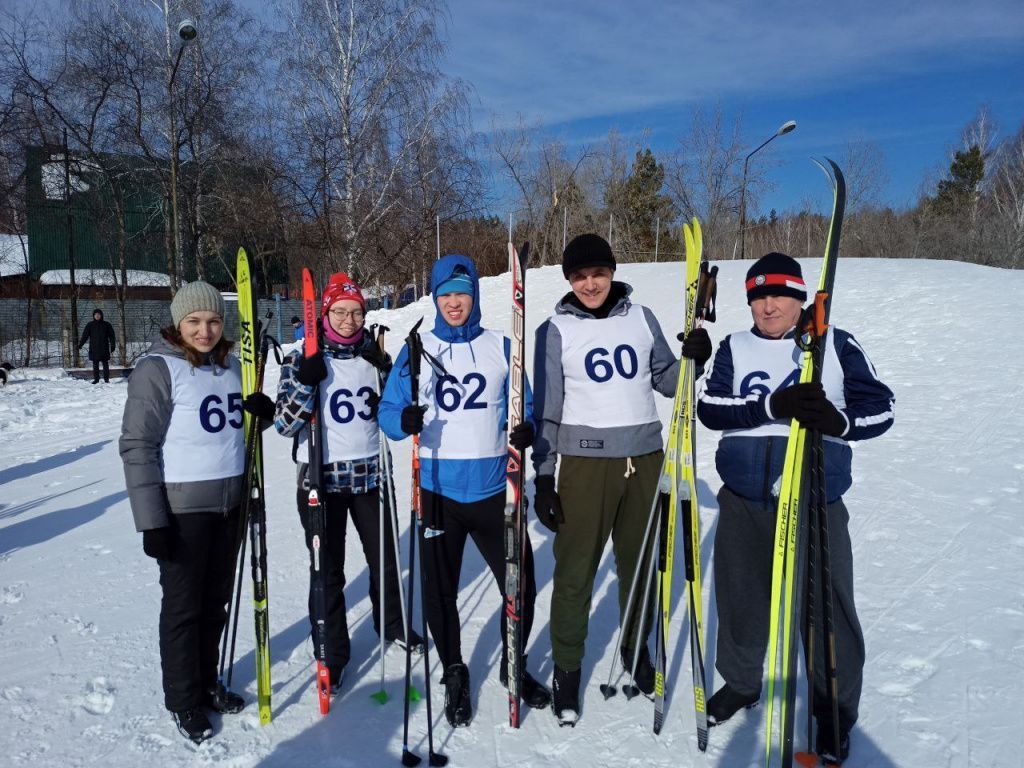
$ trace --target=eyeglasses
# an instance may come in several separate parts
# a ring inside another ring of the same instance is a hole
[[[336,320],[343,321],[351,317],[353,320],[358,321],[363,319],[365,315],[364,310],[354,310],[350,311],[342,309],[331,309],[329,312],[330,316]]]

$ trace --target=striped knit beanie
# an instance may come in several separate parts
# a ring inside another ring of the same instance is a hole
[[[807,299],[806,286],[803,279],[801,267],[797,261],[788,255],[777,252],[771,252],[757,260],[746,274],[746,289],[748,305],[755,299],[766,296],[785,296],[795,298],[803,302]]]

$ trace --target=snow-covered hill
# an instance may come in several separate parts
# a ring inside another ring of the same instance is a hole
[[[849,261],[839,264],[833,320],[856,335],[897,397],[897,425],[882,438],[855,447],[855,483],[849,494],[859,607],[869,651],[860,721],[853,734],[850,766],[1021,766],[1024,747],[1024,411],[1021,388],[1024,342],[1015,325],[1024,274],[956,263],[901,260]],[[143,555],[127,503],[117,446],[125,384],[95,385],[39,370],[16,370],[0,395],[0,764],[14,766],[360,766],[398,765],[401,752],[403,655],[392,649],[385,657],[390,702],[380,707],[369,696],[379,688],[377,644],[369,616],[367,572],[355,536],[349,536],[348,592],[354,655],[341,694],[325,719],[317,712],[306,611],[307,559],[295,506],[290,443],[268,432],[269,575],[274,721],[261,728],[253,705],[240,715],[216,720],[217,736],[197,749],[180,737],[162,703],[156,629],[160,594],[155,563]],[[527,713],[520,733],[508,729],[504,693],[497,680],[499,596],[488,571],[471,546],[467,551],[460,605],[476,715],[471,727],[454,732],[444,722],[437,669],[432,679],[436,742],[456,766],[756,766],[764,762],[761,707],[712,730],[708,754],[696,750],[682,604],[673,613],[667,722],[660,737],[651,734],[652,705],[646,699],[602,698],[597,687],[609,673],[617,621],[613,567],[606,561],[599,572],[584,668],[584,713],[576,729],[560,729],[549,711]],[[682,264],[623,265],[617,276],[635,286],[634,298],[653,308],[670,340],[681,327]],[[700,429],[698,437],[708,632],[716,628],[710,574],[718,482],[713,461],[716,435]],[[530,667],[551,678],[548,615],[552,572],[551,537],[530,515],[540,591]],[[747,262],[721,264],[718,323],[709,328],[714,340],[750,324],[741,284]],[[568,288],[558,267],[528,272],[528,325],[531,332]],[[249,602],[244,602],[234,684],[252,702],[255,690]],[[416,318],[434,315],[428,299],[397,311],[372,313],[368,321],[387,323],[392,355]],[[508,321],[508,278],[489,278],[481,284],[485,326],[504,329]],[[400,509],[408,509],[408,449],[395,448]],[[425,755],[425,709],[414,706],[411,748]],[[708,643],[709,693],[718,686],[713,680],[714,642]],[[266,390],[273,393],[279,372],[269,368]],[[407,545],[407,514],[403,514],[403,561]],[[673,596],[684,595],[680,577]],[[809,279],[818,265],[806,262]]]

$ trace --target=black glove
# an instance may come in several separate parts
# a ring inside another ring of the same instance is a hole
[[[381,401],[381,396],[376,392],[371,391],[365,398],[365,404],[370,408],[371,419],[376,419],[378,414],[380,401]]]
[[[537,516],[541,523],[552,532],[557,534],[559,525],[565,521],[560,499],[555,489],[555,479],[553,475],[538,475],[535,479],[535,487],[534,504]]]
[[[327,368],[322,352],[310,357],[303,357],[298,364],[296,371],[296,378],[302,385],[315,387],[327,377]]]
[[[170,559],[173,551],[174,537],[173,530],[168,526],[143,531],[143,549],[145,554],[153,559],[164,560]]]
[[[268,396],[262,392],[254,392],[243,400],[242,406],[245,411],[265,421],[273,421],[275,416],[275,402]]]
[[[772,412],[777,419],[797,419],[804,428],[816,430],[831,436],[840,436],[846,431],[847,425],[845,418],[827,398],[822,384],[818,382],[804,382],[782,389],[771,395],[770,404]]]
[[[509,443],[517,450],[521,452],[533,444],[536,436],[536,431],[532,422],[528,420],[524,420],[513,429],[509,435]]]
[[[426,406],[409,405],[404,408],[401,413],[401,427],[404,432],[409,435],[416,435],[422,432],[424,424],[424,414]]]
[[[360,350],[360,356],[386,376],[390,371],[392,367],[392,361],[390,357],[386,352],[382,351],[376,343],[371,343],[363,346]]]
[[[698,366],[703,366],[712,355],[713,347],[707,330],[702,327],[692,329],[689,334],[679,333],[676,338],[683,343],[682,356],[693,360]]]

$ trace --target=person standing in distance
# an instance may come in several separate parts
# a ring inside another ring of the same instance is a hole
[[[423,350],[444,365],[445,376],[424,360],[421,371],[418,405],[412,403],[408,345],[402,349],[384,392],[380,412],[381,429],[394,441],[420,434],[421,492],[424,525],[420,527],[421,567],[426,578],[425,597],[427,622],[443,666],[446,691],[445,716],[452,727],[468,726],[472,718],[469,671],[463,660],[458,603],[459,580],[467,538],[472,538],[494,576],[502,597],[500,624],[503,649],[499,662],[499,680],[507,686],[504,533],[505,518],[507,442],[523,452],[533,441],[536,429],[532,421],[532,395],[524,376],[526,414],[524,420],[507,436],[507,413],[510,342],[503,334],[482,328],[478,278],[474,262],[462,255],[446,255],[434,264],[431,279],[437,312],[433,330],[422,334]],[[532,545],[524,531],[522,630],[524,651],[531,632],[536,594]],[[530,708],[541,709],[550,703],[550,692],[529,674],[523,654],[520,697]]]
[[[708,723],[715,725],[759,702],[768,637],[773,550],[779,486],[792,418],[805,427],[823,432],[839,687],[840,743],[835,745],[831,709],[824,676],[824,659],[817,659],[814,703],[817,726],[816,751],[825,761],[840,762],[849,755],[849,731],[857,720],[865,656],[864,641],[854,602],[853,565],[847,510],[841,497],[852,485],[850,441],[874,438],[886,432],[894,421],[894,395],[879,378],[860,344],[847,332],[831,326],[826,334],[821,383],[799,383],[801,353],[794,341],[807,293],[800,265],[788,255],[772,252],[760,258],[746,273],[746,294],[754,324],[750,330],[729,334],[721,343],[699,392],[697,414],[706,428],[725,431],[716,451],[716,465],[723,484],[718,494],[719,516],[714,545],[714,570],[718,624],[716,667],[726,682],[707,702]]]
[[[606,542],[611,536],[618,580],[618,594],[623,643],[619,651],[626,670],[637,660],[635,683],[647,696],[654,691],[654,672],[646,641],[652,624],[652,605],[648,605],[643,629],[638,628],[643,590],[638,590],[630,617],[625,610],[663,460],[662,425],[655,406],[654,392],[673,397],[680,366],[651,310],[631,300],[632,286],[614,280],[616,262],[609,244],[597,234],[583,234],[570,241],[563,254],[563,273],[572,288],[555,306],[555,315],[540,325],[536,333],[534,373],[540,431],[532,453],[536,473],[534,506],[539,520],[556,535],[553,547],[555,559],[550,627],[554,672],[554,712],[563,725],[575,724],[580,712],[579,686],[595,576]],[[684,343],[684,354],[702,364],[712,353],[706,330],[693,331]],[[561,462],[556,492],[555,470],[559,455]]]
[[[109,360],[116,347],[116,338],[114,330],[111,324],[105,320],[101,308],[95,308],[93,314],[93,318],[84,328],[78,347],[80,349],[88,342],[89,346],[88,357],[93,363],[93,384],[98,384],[100,376],[100,369],[102,365],[104,382],[109,383]]]

